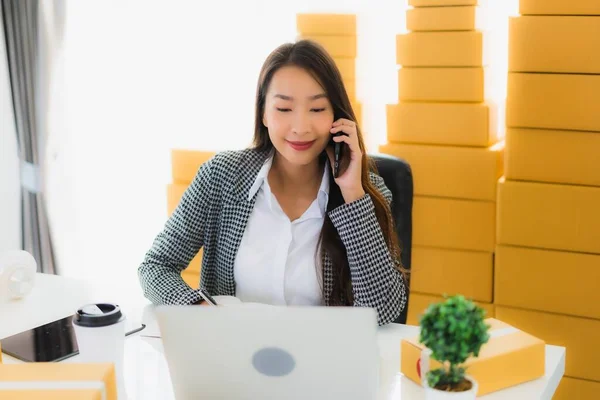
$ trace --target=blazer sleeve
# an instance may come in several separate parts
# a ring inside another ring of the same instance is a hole
[[[180,202],[166,223],[163,229],[155,238],[152,246],[145,256],[144,260],[138,269],[138,275],[145,296],[155,304],[178,305],[186,305],[195,303],[201,299],[199,293],[186,284],[180,274],[189,264],[203,245],[204,232],[211,201],[211,195],[214,191],[213,174],[213,160],[209,160],[200,167],[193,181],[184,193]]]
[[[374,205],[370,195],[366,194],[362,198],[350,203],[344,204],[332,210],[328,214],[346,248],[353,288],[355,306],[372,307],[377,311],[379,326],[392,322],[400,315],[407,303],[406,287],[402,274],[397,268],[399,261],[393,259],[388,248],[375,213]],[[377,188],[390,204],[393,195],[385,185],[382,178],[372,174]]]

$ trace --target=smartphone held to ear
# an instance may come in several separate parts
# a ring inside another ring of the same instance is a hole
[[[333,174],[335,179],[339,177],[340,163],[342,157],[343,147],[343,143],[341,142],[337,142],[333,141],[333,138],[336,137],[343,135],[348,136],[348,135],[342,132],[338,132],[338,133],[333,134],[331,139],[330,142],[334,147],[334,163],[333,170],[334,168]]]

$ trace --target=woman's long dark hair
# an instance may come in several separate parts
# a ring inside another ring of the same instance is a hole
[[[272,78],[275,72],[282,67],[292,65],[302,68],[312,75],[325,91],[334,110],[334,120],[345,118],[356,122],[355,115],[343,83],[341,75],[334,61],[320,44],[308,40],[303,40],[298,42],[281,45],[268,56],[261,70],[256,93],[254,147],[257,151],[270,151],[273,147],[267,128],[262,122],[265,109],[266,95]],[[329,295],[330,305],[348,306],[353,304],[354,299],[350,272],[346,250],[331,220],[326,215],[320,237],[321,257],[328,253],[333,269],[333,290]],[[391,210],[386,200],[370,181],[369,171],[376,171],[375,164],[367,157],[361,131],[357,122],[357,129],[359,144],[362,154],[362,184],[364,189],[371,197],[374,204],[376,216],[391,254],[399,270],[405,274],[400,259],[400,251]],[[330,188],[327,212],[345,203],[339,187],[335,182],[329,168],[330,180]]]

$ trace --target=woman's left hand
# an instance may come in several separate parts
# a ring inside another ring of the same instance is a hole
[[[345,134],[333,138],[333,142],[344,142],[347,146],[342,146],[342,156],[340,160],[340,169],[341,175],[334,180],[340,188],[346,204],[355,201],[363,197],[365,193],[362,183],[362,152],[359,145],[358,135],[355,122],[344,118],[340,118],[333,123],[330,133],[333,135],[340,132]],[[334,165],[334,150],[333,146],[327,146],[327,152],[332,170]]]

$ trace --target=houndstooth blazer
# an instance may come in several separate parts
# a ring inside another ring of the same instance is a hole
[[[226,295],[235,296],[234,260],[248,221],[255,203],[256,195],[248,201],[248,193],[259,171],[269,154],[249,149],[219,153],[200,167],[197,174],[163,229],[157,236],[139,268],[138,273],[145,296],[155,304],[187,305],[201,300],[199,293],[184,282],[180,274],[200,249],[204,250],[202,263],[201,286],[212,295]],[[406,305],[406,291],[402,275],[397,269],[388,249],[374,211],[372,200],[368,194],[362,198],[331,210],[328,215],[338,232],[347,252],[354,295],[354,306],[376,308],[380,326],[396,319]],[[323,261],[324,304],[329,306],[329,295],[333,287],[333,276],[330,258],[325,254]],[[387,200],[391,202],[391,194],[380,176],[371,173],[371,179]]]

